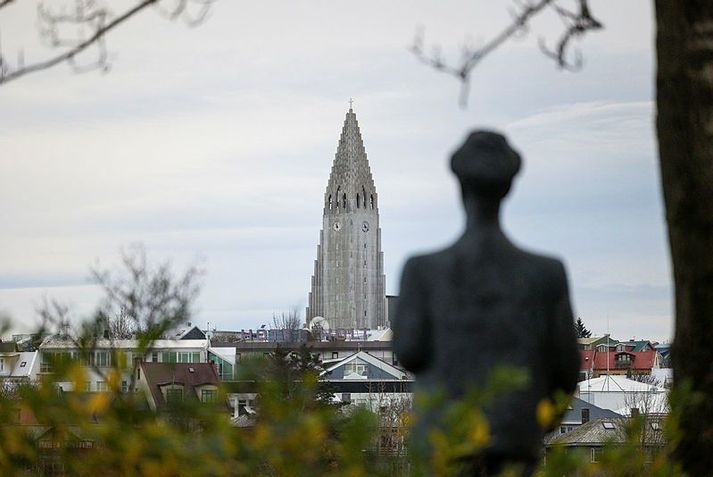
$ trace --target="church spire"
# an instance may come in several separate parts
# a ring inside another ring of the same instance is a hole
[[[338,144],[327,187],[326,195],[328,199],[325,205],[325,210],[330,210],[329,197],[333,198],[331,210],[343,212],[358,209],[368,205],[376,209],[376,190],[356,115],[353,111],[350,99],[350,108],[346,115]]]
[[[386,325],[385,292],[385,281],[376,191],[357,119],[350,99],[350,106],[345,118],[324,197],[323,222],[306,313],[308,321],[318,316],[326,319],[331,328],[374,328]]]

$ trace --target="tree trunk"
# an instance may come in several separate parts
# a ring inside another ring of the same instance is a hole
[[[688,382],[693,392],[680,410],[681,441],[676,445],[675,456],[690,476],[709,475],[713,468],[713,0],[656,0],[657,42],[657,129],[662,183],[675,287],[676,328],[673,349],[673,361],[676,387],[682,390]]]

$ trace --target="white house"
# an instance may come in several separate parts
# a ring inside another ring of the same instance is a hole
[[[187,339],[155,340],[149,349],[144,352],[139,351],[139,340],[116,340],[98,339],[88,356],[82,356],[80,350],[72,340],[56,336],[50,336],[43,341],[39,348],[39,374],[53,374],[53,363],[65,359],[80,360],[87,374],[87,380],[82,391],[93,392],[107,391],[106,370],[116,367],[122,370],[121,385],[124,392],[128,391],[134,364],[142,362],[163,363],[208,363],[208,349],[209,343],[207,339]],[[73,390],[73,385],[69,381],[56,383],[65,391]]]
[[[654,384],[650,384],[632,380],[620,375],[605,375],[597,378],[582,381],[578,383],[578,397],[587,403],[625,415],[630,414],[632,408],[638,409],[642,413],[653,414],[668,413],[667,391],[664,387]]]

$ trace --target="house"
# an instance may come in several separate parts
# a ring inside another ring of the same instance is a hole
[[[548,456],[557,447],[565,447],[568,453],[578,450],[586,455],[591,463],[595,464],[600,461],[602,452],[606,446],[615,446],[622,445],[627,442],[627,426],[638,424],[626,418],[619,418],[605,418],[592,420],[567,433],[552,436],[545,442],[545,464]],[[646,462],[652,462],[655,454],[662,451],[666,444],[663,428],[662,418],[658,416],[644,418],[640,423],[643,427],[638,435],[640,440],[636,443],[643,449]]]
[[[168,337],[172,339],[183,340],[203,340],[207,339],[206,333],[200,329],[197,325],[193,325],[190,321],[183,327],[177,329],[173,335]]]
[[[37,381],[39,370],[38,351],[26,352],[17,351],[14,343],[0,343],[3,345],[0,349],[0,382],[6,390],[11,386],[23,383],[28,384]]]
[[[630,414],[632,407],[640,412],[648,414],[666,414],[669,410],[667,399],[667,390],[661,386],[637,381],[622,376],[612,375],[605,375],[597,378],[589,379],[578,383],[577,396],[587,403],[625,415]]]
[[[607,374],[633,376],[634,375],[650,375],[653,369],[659,368],[661,364],[661,357],[649,341],[637,343],[631,342],[620,342],[612,345],[600,344],[592,349],[580,350],[580,380],[599,376]]]
[[[228,381],[237,378],[235,371],[242,359],[259,358],[270,355],[278,347],[288,351],[295,351],[306,344],[315,356],[326,366],[336,363],[361,351],[367,351],[370,355],[398,367],[398,360],[392,349],[392,333],[389,328],[373,329],[339,329],[322,331],[320,336],[307,340],[308,333],[298,340],[280,340],[288,335],[275,333],[276,330],[245,330],[234,332],[210,332],[210,342],[209,359],[217,363],[222,379]]]
[[[44,376],[53,375],[55,362],[65,360],[78,360],[82,365],[86,373],[85,389],[81,390],[86,392],[107,391],[106,373],[109,369],[117,367],[122,370],[121,387],[122,392],[128,392],[132,381],[131,376],[137,363],[143,362],[162,363],[208,363],[208,339],[160,339],[152,342],[150,349],[141,352],[139,341],[134,339],[122,340],[96,339],[91,350],[83,351],[69,338],[55,335],[45,338],[39,347],[39,375]],[[73,391],[73,383],[66,381],[58,381],[57,384],[65,391]]]
[[[363,406],[379,415],[379,435],[375,444],[377,453],[383,455],[405,455],[406,449],[404,438],[406,419],[412,408],[414,379],[412,374],[400,368],[378,358],[365,351],[358,351],[352,355],[327,365],[322,374],[322,380],[327,381],[335,393],[334,400],[343,405],[347,413],[352,406]]]
[[[196,401],[208,404],[221,404],[219,391],[220,381],[218,374],[214,366],[209,363],[167,363],[141,362],[137,370],[136,389],[145,393],[149,407],[155,411],[167,410],[172,405],[182,403],[186,401]]]
[[[348,357],[331,364],[322,372],[322,379],[330,383],[336,394],[336,400],[344,404],[363,405],[376,412],[382,411],[384,407],[393,405],[398,402],[407,401],[410,407],[412,395],[413,376],[408,372],[376,357],[365,351],[360,351]]]
[[[581,350],[594,350],[598,346],[602,344],[607,345],[617,344],[619,342],[611,338],[609,334],[605,334],[604,336],[596,336],[585,338],[578,338],[578,348]]]
[[[33,466],[27,468],[29,475],[56,476],[66,476],[65,461],[69,453],[74,459],[81,459],[82,455],[97,447],[97,443],[93,437],[88,436],[86,431],[81,426],[66,426],[60,429],[51,426],[39,425],[24,425],[13,428],[17,433],[24,436],[36,446],[38,456]]]
[[[576,397],[573,397],[561,421],[559,428],[548,435],[545,439],[547,440],[561,434],[567,433],[592,420],[601,419],[615,419],[623,417],[623,416],[613,411],[596,406]]]

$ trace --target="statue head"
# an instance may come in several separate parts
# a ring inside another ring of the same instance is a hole
[[[504,136],[492,131],[477,130],[470,133],[465,142],[451,157],[451,169],[458,178],[461,184],[464,197],[471,196],[494,199],[501,199],[508,193],[514,177],[518,172],[521,166],[521,157],[509,144]]]

